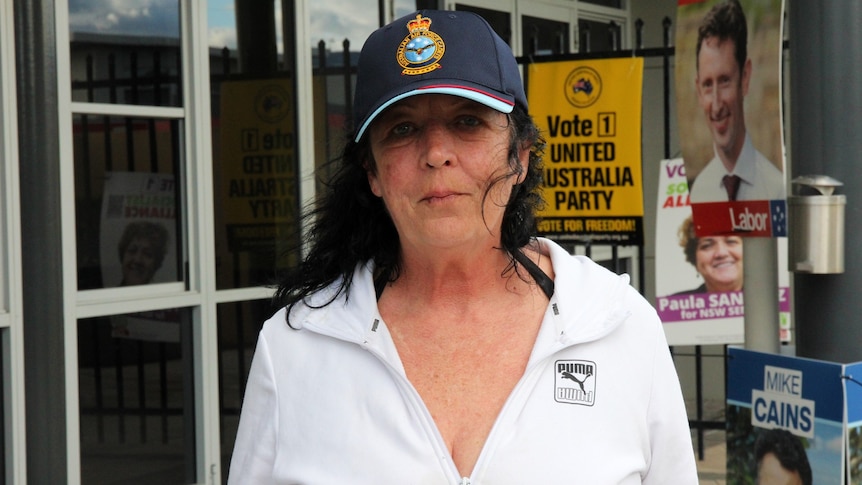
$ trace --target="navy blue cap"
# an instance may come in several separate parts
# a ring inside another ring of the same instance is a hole
[[[359,141],[374,118],[391,105],[402,99],[419,94],[449,94],[473,100],[504,113],[510,113],[516,104],[527,110],[527,102],[519,69],[511,49],[493,30],[483,18],[471,12],[455,11],[422,10],[400,18],[374,32],[366,41],[360,54],[354,108],[355,143]]]

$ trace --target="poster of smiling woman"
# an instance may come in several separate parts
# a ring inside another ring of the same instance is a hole
[[[781,69],[783,0],[680,0],[677,15],[675,84],[681,152],[688,178],[695,229],[698,236],[723,235],[774,237],[786,235],[786,183],[782,121]]]
[[[167,174],[136,172],[107,172],[104,184],[100,237],[100,250],[103,287],[129,286],[178,281],[176,221],[176,189],[173,175]]]
[[[674,345],[730,344],[743,342],[744,335],[744,257],[742,239],[735,235],[696,236],[695,232],[685,170],[682,159],[661,160],[657,205],[655,257],[656,265],[656,308],[662,321],[669,344]],[[789,273],[782,267],[778,272],[779,340],[790,343],[791,329]],[[778,259],[787,261],[787,238],[777,240]]]

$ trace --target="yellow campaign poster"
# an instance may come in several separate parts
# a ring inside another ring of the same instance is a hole
[[[221,85],[221,171],[222,201],[229,248],[233,252],[274,250],[276,245],[284,239],[289,228],[297,223],[299,209],[294,125],[292,111],[293,88],[290,80],[269,79],[265,80],[229,81]]]
[[[543,187],[545,207],[540,213],[539,234],[557,239],[630,244],[643,244],[643,205],[641,133],[643,58],[634,58],[538,63],[529,65],[527,74],[528,98],[531,113],[546,139]]]

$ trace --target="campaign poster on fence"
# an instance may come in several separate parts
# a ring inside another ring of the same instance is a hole
[[[844,485],[845,433],[845,411],[849,409],[843,391],[845,370],[843,365],[831,362],[765,353],[731,347],[728,351],[727,368],[727,436],[727,483],[811,483],[819,485]]]
[[[298,223],[299,214],[298,189],[298,166],[296,158],[292,81],[288,79],[269,79],[265,80],[232,81],[221,83],[220,145],[221,149],[219,177],[221,186],[219,203],[224,215],[228,250],[233,253],[249,252],[267,255],[269,265],[275,264],[279,245],[288,243],[288,235]]]
[[[173,174],[137,172],[107,172],[103,192],[100,229],[100,261],[103,287],[127,286],[178,281],[177,248],[176,188]]]
[[[540,212],[539,234],[556,239],[635,245],[643,243],[643,205],[641,133],[643,58],[632,58],[536,63],[529,64],[527,75],[528,98],[533,116],[547,142],[544,159],[543,192],[546,205]]]
[[[698,237],[695,233],[683,159],[661,160],[656,215],[656,307],[663,324],[670,345],[697,345],[742,343],[744,339],[744,261],[743,240],[736,235]],[[779,338],[783,343],[791,340],[791,307],[789,295],[789,273],[786,269],[787,239],[777,240],[779,264],[778,284]]]
[[[862,485],[862,362],[845,366],[844,379],[848,425],[847,454],[849,485]]]
[[[786,181],[782,118],[782,86],[781,82],[783,1],[778,0],[679,0],[676,25],[675,88],[680,146],[688,178],[695,228],[698,235],[733,234],[744,236],[777,237],[786,236]]]

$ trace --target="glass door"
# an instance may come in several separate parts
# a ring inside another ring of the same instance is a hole
[[[66,386],[69,483],[207,483],[218,475],[216,405],[217,375],[209,364],[216,337],[212,317],[213,270],[207,184],[211,179],[204,163],[209,147],[201,141],[209,137],[204,105],[206,77],[199,74],[206,50],[199,38],[201,30],[200,1],[166,0],[155,9],[138,2],[59,2],[57,13],[63,219],[75,230],[62,234],[67,284],[66,352]]]

